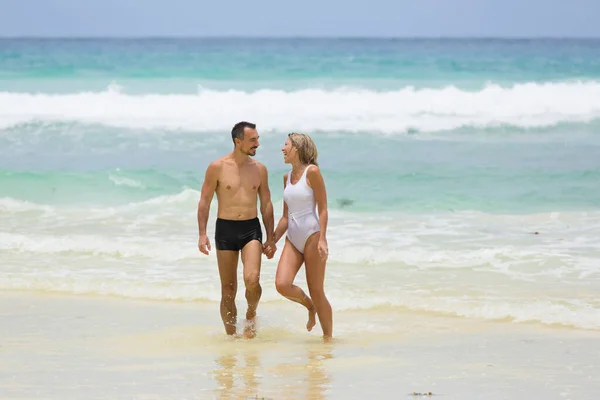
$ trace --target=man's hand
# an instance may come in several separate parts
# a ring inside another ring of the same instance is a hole
[[[211,248],[210,242],[207,235],[200,235],[198,243],[198,247],[201,253],[208,255]]]
[[[272,259],[273,258],[276,251],[276,245],[273,240],[266,240],[265,243],[264,247],[263,252],[267,257],[268,259]]]

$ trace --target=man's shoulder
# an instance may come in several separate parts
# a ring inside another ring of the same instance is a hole
[[[224,165],[226,161],[224,157],[221,157],[210,162],[207,167],[206,172],[207,176],[211,176],[215,179],[218,179],[223,169],[223,165]]]
[[[258,169],[261,172],[265,172],[267,171],[267,167],[262,163],[256,160],[252,160],[251,159],[252,163],[251,165]]]
[[[223,156],[214,160],[209,163],[208,168],[220,168],[225,164],[229,161],[228,160],[227,156]]]

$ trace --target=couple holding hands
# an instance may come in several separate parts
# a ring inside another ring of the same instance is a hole
[[[241,253],[246,300],[248,304],[244,336],[249,339],[256,335],[256,311],[262,292],[260,281],[261,258],[263,253],[270,259],[275,255],[277,242],[287,233],[284,246],[277,268],[275,283],[277,291],[285,297],[304,306],[308,311],[307,331],[312,331],[318,316],[325,340],[332,338],[332,309],[324,291],[324,280],[328,249],[326,237],[328,218],[326,189],[317,161],[317,147],[308,135],[297,133],[289,134],[282,149],[284,162],[291,165],[291,172],[284,174],[283,213],[276,227],[268,180],[268,172],[264,165],[252,159],[259,145],[259,137],[255,124],[244,121],[236,123],[231,132],[234,148],[232,152],[210,163],[206,170],[198,206],[199,250],[208,256],[211,247],[206,228],[212,199],[215,193],[219,202],[214,236],[221,287],[220,311],[226,333],[230,335],[236,335],[237,313],[235,301],[237,290],[237,265]],[[292,282],[304,262],[309,296]],[[266,238],[263,245],[262,229],[258,217],[258,200],[260,200],[260,211],[266,232]]]

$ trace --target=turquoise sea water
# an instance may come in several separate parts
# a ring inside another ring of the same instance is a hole
[[[206,164],[231,150],[230,126],[242,119],[257,123],[262,142],[256,158],[268,165],[277,219],[281,212],[283,163],[280,150],[288,131],[310,132],[317,143],[332,210],[330,241],[332,256],[328,279],[334,308],[401,307],[463,316],[557,323],[573,327],[600,329],[598,242],[600,234],[600,40],[207,39],[78,40],[1,39],[0,50],[0,288],[47,290],[168,299],[219,299],[214,255],[202,258],[196,249],[195,207]],[[265,263],[265,302],[280,299],[268,283],[274,275],[274,260]],[[376,290],[383,282],[395,284],[385,294]]]

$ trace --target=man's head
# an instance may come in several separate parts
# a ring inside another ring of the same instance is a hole
[[[231,133],[235,148],[247,155],[252,156],[256,155],[256,150],[259,146],[258,135],[255,124],[245,121],[241,121],[234,125]]]

